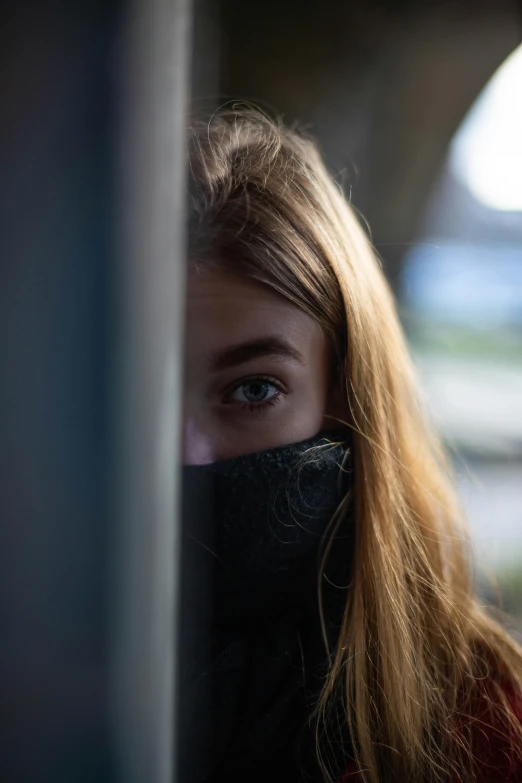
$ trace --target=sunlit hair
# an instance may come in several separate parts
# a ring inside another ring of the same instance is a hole
[[[218,264],[269,286],[299,306],[320,324],[335,346],[335,375],[346,395],[346,421],[351,431],[355,481],[350,500],[356,522],[356,546],[347,602],[337,644],[329,653],[329,669],[315,715],[317,727],[317,753],[325,778],[329,780],[331,727],[347,737],[367,782],[452,781],[458,768],[462,780],[473,780],[475,742],[487,723],[511,738],[514,756],[521,745],[520,727],[504,694],[507,686],[521,687],[522,651],[476,600],[469,575],[467,539],[441,450],[427,423],[392,296],[375,255],[357,217],[326,170],[314,143],[249,108],[218,112],[209,122],[195,124],[189,132],[191,260]],[[488,705],[476,727],[473,717],[478,703]],[[340,513],[347,514],[347,501]]]

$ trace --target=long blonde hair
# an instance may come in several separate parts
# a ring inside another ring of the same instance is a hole
[[[477,699],[487,699],[489,722],[511,736],[513,754],[522,745],[520,727],[504,694],[505,685],[521,688],[522,651],[476,600],[470,578],[467,540],[441,448],[428,426],[392,296],[371,246],[348,202],[326,171],[314,143],[254,110],[241,108],[218,112],[208,123],[196,123],[189,132],[191,255],[197,261],[207,258],[275,289],[316,319],[334,344],[336,377],[343,385],[353,450],[355,484],[351,501],[356,522],[356,547],[347,602],[337,644],[330,653],[328,672],[316,711],[318,756],[326,780],[329,776],[329,726],[340,721],[365,781],[447,781],[458,768],[461,780],[475,780],[473,710]]]

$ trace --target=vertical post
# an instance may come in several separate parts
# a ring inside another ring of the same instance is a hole
[[[112,163],[110,141],[113,135],[114,97],[110,78],[119,8],[115,0],[83,0],[22,3],[8,0],[3,4],[0,31],[0,92],[2,96],[0,232],[0,604],[1,630],[0,659],[0,780],[16,783],[87,783],[111,780],[111,750],[108,740],[106,682],[107,517],[106,477],[112,445],[107,435],[109,291],[113,262],[108,228],[112,217]]]
[[[180,394],[182,316],[184,309],[184,267],[185,123],[188,93],[190,42],[190,0],[132,0],[124,44],[123,80],[124,84],[122,180],[123,240],[118,288],[121,292],[120,355],[116,394],[118,482],[116,505],[119,525],[115,548],[117,577],[114,628],[115,723],[119,779],[125,783],[172,783],[174,773],[176,634],[178,556],[177,477]]]

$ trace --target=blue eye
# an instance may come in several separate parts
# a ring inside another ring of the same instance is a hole
[[[242,402],[252,404],[259,404],[268,401],[277,395],[280,390],[266,379],[260,378],[256,378],[244,382],[234,390],[230,397],[231,401]]]

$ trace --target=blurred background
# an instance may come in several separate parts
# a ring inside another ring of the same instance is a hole
[[[371,0],[361,3],[325,0],[320,4],[298,0],[266,0],[257,12],[238,0],[196,0],[192,109],[197,114],[219,99],[248,99],[292,122],[297,121],[318,139],[325,158],[368,227],[394,291],[432,415],[452,457],[462,503],[467,514],[477,554],[480,588],[491,601],[499,598],[483,576],[497,579],[506,609],[522,617],[522,9],[513,0],[434,2]]]
[[[496,576],[506,609],[522,618],[522,12],[518,0],[271,0],[257,4],[236,0],[92,0],[6,3],[2,20],[0,159],[3,180],[0,204],[0,267],[1,594],[0,615],[3,632],[0,664],[4,781],[111,781],[115,765],[108,694],[114,629],[114,562],[119,543],[112,520],[115,448],[139,443],[160,405],[162,356],[146,349],[165,343],[171,315],[183,290],[165,284],[160,308],[146,281],[172,279],[150,274],[151,265],[172,238],[179,243],[183,233],[180,205],[152,256],[128,264],[121,240],[122,199],[143,179],[145,194],[156,193],[158,172],[181,174],[184,114],[203,114],[230,100],[248,100],[303,127],[317,138],[327,163],[367,225],[398,303],[433,417],[449,449],[483,573]],[[134,419],[144,428],[123,439],[113,426],[123,404],[116,377],[121,345],[137,357]],[[134,627],[136,673],[148,636],[140,620],[158,598],[149,585],[154,552],[141,547],[131,589],[150,589]],[[138,452],[128,499],[152,499],[155,476],[145,452]],[[131,209],[144,239],[157,237],[162,228],[145,197]],[[495,592],[479,577],[482,592],[493,600]],[[150,517],[135,511],[146,535]],[[169,780],[168,775],[146,775],[136,780]],[[172,123],[172,137],[162,133],[162,122]],[[121,316],[122,290],[127,298],[126,317]],[[162,507],[165,521],[172,506],[172,497]],[[160,534],[154,545],[159,552],[165,540]],[[154,664],[154,649],[144,659]]]

